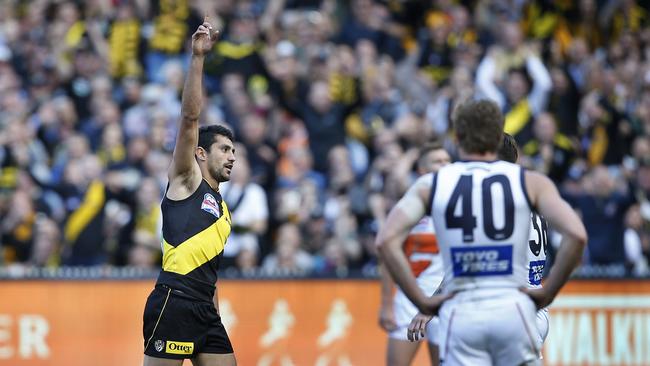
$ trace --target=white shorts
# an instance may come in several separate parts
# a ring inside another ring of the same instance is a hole
[[[411,321],[419,312],[415,305],[413,305],[399,288],[396,292],[394,299],[394,311],[397,328],[388,334],[390,338],[399,340],[408,341],[407,334],[408,326],[410,325]],[[426,337],[429,343],[437,345],[438,343],[439,317],[435,317],[427,324],[426,331]]]
[[[549,331],[549,324],[548,311],[547,307],[537,311],[536,317],[537,331],[538,329],[537,338],[537,349],[540,350],[540,358],[541,356],[541,350]]]
[[[440,318],[440,359],[444,361],[444,366],[467,365],[477,366],[488,365],[508,366],[531,365],[540,365],[536,319],[536,308],[533,302],[528,296],[516,289],[483,289],[459,292],[443,304],[439,314]]]

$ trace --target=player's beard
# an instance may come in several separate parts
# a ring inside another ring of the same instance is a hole
[[[227,168],[223,166],[220,166],[222,167],[212,169],[211,172],[212,178],[216,180],[218,182],[225,182],[230,180],[230,173],[227,172]]]

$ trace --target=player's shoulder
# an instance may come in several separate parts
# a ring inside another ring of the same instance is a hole
[[[557,191],[556,187],[552,180],[545,175],[539,172],[528,170],[524,170],[524,176],[525,188],[527,195],[529,198],[529,202],[533,208],[537,206],[539,197],[544,194]]]
[[[186,199],[190,197],[200,190],[204,180],[201,175],[189,174],[184,176],[177,176],[169,179],[169,181],[165,195],[165,197],[173,201],[178,201]]]
[[[554,186],[552,180],[545,175],[539,172],[532,170],[524,169],[524,175],[527,187],[537,187]]]
[[[435,178],[437,178],[434,176],[438,173],[427,173],[418,177],[414,183],[414,187],[415,186],[419,188],[426,187],[431,187]]]
[[[436,173],[428,173],[418,177],[412,185],[410,189],[406,192],[405,197],[416,196],[424,202],[427,202],[430,195],[432,189],[436,183],[437,179]]]

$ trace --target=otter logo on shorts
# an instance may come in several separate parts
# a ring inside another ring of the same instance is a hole
[[[161,340],[156,340],[154,344],[156,351],[161,352],[163,351],[165,344],[165,342]]]
[[[194,346],[193,342],[183,342],[171,341],[167,341],[166,351],[164,352],[174,354],[192,354],[194,350]]]
[[[206,193],[202,202],[201,209],[213,215],[218,219],[220,216],[220,212],[218,204],[214,196],[209,193]]]

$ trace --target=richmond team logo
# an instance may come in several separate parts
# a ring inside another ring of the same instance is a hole
[[[206,193],[204,196],[203,203],[202,201],[201,209],[213,215],[217,218],[221,217],[220,216],[220,212],[216,199],[210,193]]]
[[[161,352],[163,351],[165,344],[165,342],[161,340],[156,340],[154,344],[156,351]]]

